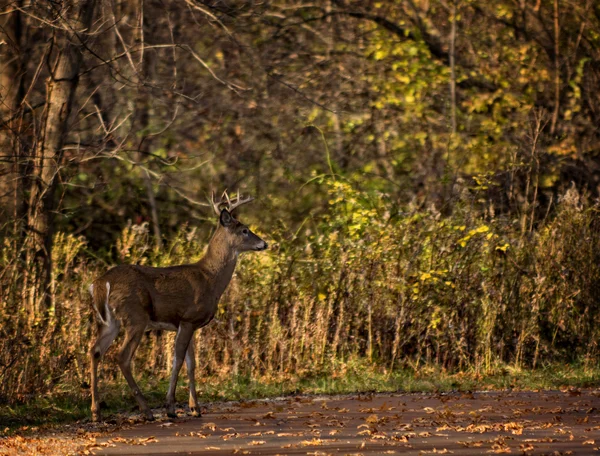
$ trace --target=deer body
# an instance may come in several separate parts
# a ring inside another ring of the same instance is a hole
[[[120,265],[109,270],[90,285],[93,306],[98,324],[98,336],[90,351],[91,365],[92,419],[100,419],[97,384],[97,368],[100,360],[121,329],[125,329],[125,340],[119,353],[119,365],[137,401],[141,411],[148,420],[154,418],[131,372],[131,361],[144,332],[148,329],[176,330],[175,353],[167,398],[167,414],[175,417],[175,390],[178,374],[184,359],[187,365],[190,390],[189,406],[193,414],[199,414],[195,385],[195,357],[191,340],[195,330],[206,325],[213,319],[221,296],[231,280],[237,261],[238,254],[245,251],[267,249],[267,244],[234,218],[225,208],[220,214],[220,224],[210,242],[205,255],[198,263],[160,268],[135,265]],[[247,201],[232,203],[227,199],[231,210]]]

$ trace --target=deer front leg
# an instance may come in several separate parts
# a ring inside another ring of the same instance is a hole
[[[193,335],[194,329],[192,325],[184,323],[180,323],[175,341],[175,346],[173,364],[167,396],[167,402],[166,406],[167,416],[172,417],[176,417],[175,408],[175,394],[178,375],[186,355],[190,341]]]
[[[186,363],[188,376],[189,386],[189,404],[190,410],[193,416],[201,416],[201,411],[198,402],[196,390],[195,379],[195,369],[196,365],[194,347],[193,337],[189,344],[186,354]]]

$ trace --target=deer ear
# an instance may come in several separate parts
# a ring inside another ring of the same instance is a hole
[[[220,224],[225,227],[226,227],[230,226],[233,222],[234,220],[231,214],[225,209],[224,208],[221,212],[220,217]]]

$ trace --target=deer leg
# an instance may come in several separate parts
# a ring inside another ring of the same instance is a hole
[[[145,326],[136,326],[138,327],[128,328],[125,341],[119,353],[119,366],[132,391],[135,398],[138,403],[141,412],[147,420],[154,420],[154,417],[139,387],[133,377],[131,370],[131,362],[134,354],[138,346],[144,332]]]
[[[187,350],[185,359],[187,368],[188,379],[189,383],[189,404],[190,410],[193,416],[201,416],[201,411],[198,402],[196,390],[195,379],[195,370],[196,364],[194,348],[194,342],[192,337]]]
[[[167,397],[167,402],[166,406],[167,416],[172,417],[176,417],[175,408],[175,394],[178,375],[187,352],[190,341],[193,335],[194,329],[192,325],[180,323],[175,341],[175,350],[172,369]]]
[[[118,334],[120,325],[117,320],[112,320],[109,325],[99,324],[98,327],[98,337],[90,350],[91,372],[91,384],[92,406],[91,404],[92,419],[94,422],[101,420],[101,416],[98,389],[98,381],[97,374],[99,362],[106,352],[107,350]]]

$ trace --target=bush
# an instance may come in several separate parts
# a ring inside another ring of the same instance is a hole
[[[568,362],[579,359],[598,363],[600,256],[599,206],[571,189],[561,199],[552,214],[530,231],[518,219],[481,213],[465,196],[448,216],[433,208],[399,207],[383,193],[362,191],[350,181],[323,177],[321,183],[328,195],[327,209],[306,222],[293,236],[283,229],[270,232],[276,247],[264,253],[244,255],[221,303],[215,320],[196,337],[197,359],[202,373],[223,378],[235,374],[250,376],[314,375],[325,372],[341,376],[348,362],[360,360],[391,369],[432,365],[451,371],[470,369],[488,373],[507,363],[531,368],[544,361]],[[51,288],[53,307],[42,317],[23,283],[27,267],[16,243],[7,238],[2,256],[0,324],[0,394],[6,399],[25,398],[35,392],[77,388],[88,380],[87,348],[93,332],[86,287],[89,282],[114,262],[109,256],[88,251],[85,239],[58,232],[55,239],[55,264]],[[169,265],[199,260],[203,246],[195,228],[183,227],[160,252],[153,248],[146,224],[125,226],[114,255],[121,261],[157,265]],[[173,333],[160,337],[152,333],[138,350],[136,371],[163,377],[171,365]],[[117,368],[109,350],[108,361],[102,364],[104,377],[117,377]]]

